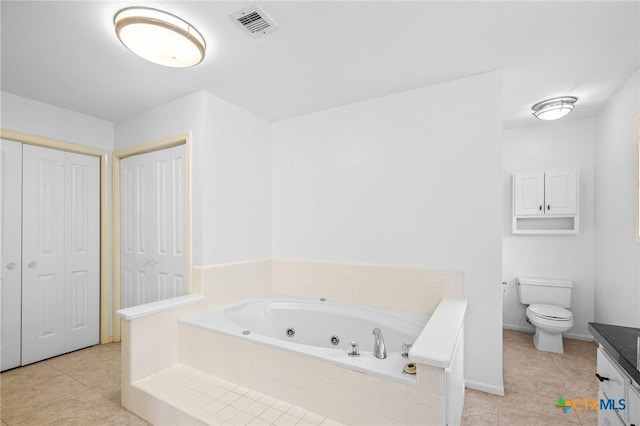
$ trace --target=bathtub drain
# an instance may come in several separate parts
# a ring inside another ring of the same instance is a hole
[[[288,328],[286,331],[287,336],[289,337],[293,337],[295,334],[295,329],[293,328]]]
[[[241,332],[243,333],[241,334],[245,335],[249,335],[251,332],[249,330],[245,330]]]
[[[335,335],[333,335],[330,339],[331,344],[334,346],[338,345],[340,340],[339,341],[339,337]]]

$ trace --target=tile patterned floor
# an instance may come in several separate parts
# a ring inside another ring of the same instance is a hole
[[[572,410],[565,414],[554,407],[560,395],[566,399],[581,398],[590,398],[597,399],[598,383],[594,376],[596,369],[596,343],[564,339],[564,354],[549,353],[537,351],[533,345],[532,334],[505,330],[503,336],[503,368],[505,396],[501,397],[467,389],[465,396],[465,406],[462,425],[466,426],[479,425],[521,425],[525,426],[544,425],[597,425],[597,411],[576,412]]]
[[[115,344],[96,346],[2,373],[0,377],[1,417],[3,425],[51,425],[148,425],[146,422],[120,406],[120,344]]]
[[[146,425],[146,422],[119,406],[120,392],[119,388],[120,346],[115,344],[97,346],[3,373],[0,377],[1,418],[2,426],[9,425]],[[501,397],[467,389],[462,424],[466,426],[477,425],[597,425],[595,412],[570,413],[564,414],[553,407],[559,396],[567,398],[597,398],[597,381],[593,378],[596,360],[596,344],[565,339],[565,354],[552,354],[537,351],[533,346],[531,334],[504,330],[504,374],[505,396]],[[284,405],[275,406],[275,401],[257,399],[247,406],[248,392],[231,402],[230,406],[239,411],[233,415],[240,421],[243,413],[251,415],[256,424],[268,425],[272,422],[283,424],[311,424],[318,420],[296,411],[296,407]],[[269,414],[255,416],[254,411],[262,407],[254,403],[271,403]],[[278,418],[268,416],[277,414]]]

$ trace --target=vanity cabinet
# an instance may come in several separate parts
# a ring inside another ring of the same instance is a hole
[[[607,409],[602,409],[598,410],[598,425],[602,426],[606,425],[625,426],[640,426],[640,386],[626,374],[616,361],[600,346],[597,353],[597,368],[596,378],[600,380],[599,389],[599,398],[602,400],[613,400],[615,406],[622,408],[623,406],[619,401],[624,401],[624,409],[617,410]]]
[[[542,170],[518,172],[513,175],[513,234],[574,234],[578,232],[578,169],[566,169]]]
[[[636,383],[632,381],[628,386],[628,393],[627,406],[629,418],[628,419],[629,426],[640,426],[640,384]]]
[[[599,400],[613,400],[616,405],[621,400],[626,401],[627,386],[630,379],[605,352],[602,347],[599,347],[597,353],[597,359],[596,378],[600,381],[599,388]],[[621,411],[605,410],[598,410],[598,425],[625,425],[626,410]],[[616,422],[616,417],[618,417],[619,422]]]

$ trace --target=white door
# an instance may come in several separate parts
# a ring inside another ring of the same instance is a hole
[[[100,270],[100,182],[99,177],[100,161],[98,157],[71,153],[65,153],[66,164],[65,187],[67,191],[65,202],[65,286],[64,352],[68,352],[99,343]]]
[[[0,230],[1,234],[0,257],[0,271],[1,347],[0,358],[2,371],[19,366],[21,362],[21,289],[22,271],[21,252],[22,204],[22,143],[1,139],[0,144],[0,194],[2,202],[0,210]]]
[[[545,202],[546,214],[563,215],[572,215],[577,213],[577,171],[574,169],[560,170],[547,171],[545,174]]]
[[[126,158],[121,161],[121,307],[127,307],[178,296],[185,293],[185,238],[186,232],[185,209],[186,198],[185,193],[185,145],[178,146]]]
[[[24,145],[23,150],[23,199],[22,272],[22,365],[98,343],[99,331],[99,161],[97,157],[88,156],[39,147]]]
[[[514,191],[513,190],[514,203],[514,214],[520,216],[535,216],[544,214],[544,193],[545,187],[544,172],[522,172],[514,174],[513,181]]]

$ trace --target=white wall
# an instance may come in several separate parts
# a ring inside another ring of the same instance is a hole
[[[116,124],[115,129],[115,144],[116,150],[191,131],[192,151],[192,185],[193,265],[208,266],[245,260],[271,257],[271,160],[270,143],[271,129],[268,121],[224,101],[205,91],[200,91],[142,112]]]
[[[203,265],[213,265],[248,260],[270,258],[272,249],[271,184],[271,122],[207,93],[205,97],[205,142],[198,153],[203,155],[202,173],[202,187],[203,231],[205,238],[203,242]]]
[[[106,151],[113,150],[114,128],[113,123],[83,114],[5,92],[0,92],[1,114],[0,127],[6,129],[77,144],[99,148]]]
[[[636,114],[640,111],[640,78],[637,72],[600,112],[596,121],[595,171],[596,175],[595,197],[596,203],[595,221],[596,235],[595,321],[626,326],[640,327],[640,244],[635,240],[637,187],[636,164],[636,145],[634,133],[634,122]]]
[[[501,235],[502,225],[501,77],[497,72],[393,95],[274,123],[273,136],[273,255],[277,257],[400,265],[464,271],[465,292],[470,303],[466,323],[467,380],[470,386],[497,393],[502,393]]]
[[[203,130],[204,99],[206,91],[199,91],[164,104],[146,110],[115,123],[114,147],[115,151],[188,132],[192,132],[194,143],[199,145]]]
[[[503,185],[504,195],[503,228],[503,280],[509,282],[504,297],[504,328],[535,331],[525,320],[525,306],[519,303],[515,281],[518,275],[560,278],[572,280],[574,284],[571,310],[574,316],[574,326],[565,336],[591,340],[586,324],[594,318],[593,282],[594,272],[594,142],[594,119],[549,122],[533,127],[505,130],[503,137]],[[580,229],[578,235],[513,235],[511,228],[512,202],[512,174],[517,171],[577,167],[580,175],[579,197]]]

